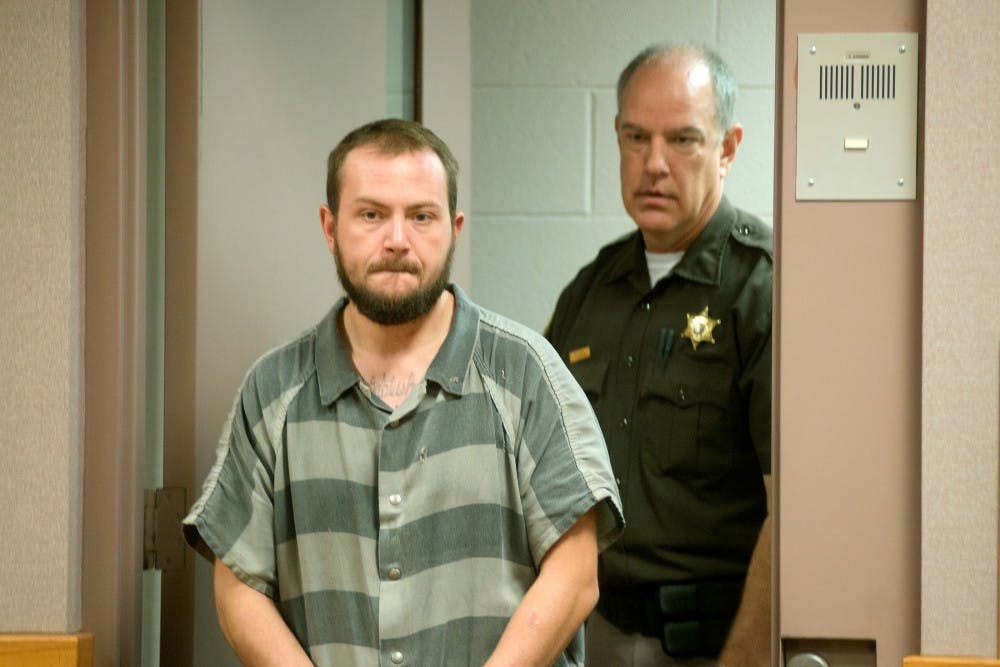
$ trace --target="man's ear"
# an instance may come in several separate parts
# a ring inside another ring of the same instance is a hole
[[[736,153],[743,136],[743,129],[741,125],[737,123],[730,127],[722,139],[722,147],[720,161],[720,175],[724,177],[729,173],[735,160]]]
[[[331,254],[335,253],[336,249],[336,217],[327,204],[322,204],[319,210],[320,221],[323,232],[328,244],[328,248]]]
[[[452,223],[453,229],[453,234],[454,238],[458,237],[464,225],[465,219],[464,213],[461,211],[457,211]]]

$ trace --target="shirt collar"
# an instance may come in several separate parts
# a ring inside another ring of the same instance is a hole
[[[716,210],[705,227],[688,249],[672,273],[692,281],[712,285],[719,285],[721,278],[722,256],[736,216],[736,210],[723,195]],[[607,273],[607,282],[613,282],[626,277],[639,291],[644,292],[650,289],[648,272],[644,253],[646,248],[639,230],[632,233],[622,252],[617,253]]]
[[[428,381],[433,381],[449,392],[460,395],[466,392],[466,378],[478,336],[479,310],[457,285],[448,285],[455,298],[455,307],[449,332],[428,369],[425,376]],[[342,297],[319,323],[316,330],[315,361],[318,378],[320,398],[324,405],[330,405],[348,389],[354,386],[361,379],[351,359],[338,322],[347,303],[347,297]]]
[[[450,393],[461,395],[467,392],[466,380],[478,338],[480,316],[478,308],[457,285],[451,284],[448,288],[455,296],[455,307],[449,332],[425,374],[426,380],[435,382]]]
[[[316,334],[315,355],[320,397],[323,405],[330,405],[348,389],[356,384],[360,379],[343,339],[339,325],[340,316],[349,301],[343,296],[330,310],[317,327]]]
[[[706,226],[692,244],[674,270],[674,274],[696,282],[712,285],[721,285],[723,255],[737,215],[736,210],[723,195],[719,205]]]

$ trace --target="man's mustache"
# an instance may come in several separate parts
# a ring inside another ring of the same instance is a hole
[[[393,272],[408,273],[418,275],[420,271],[419,266],[409,261],[396,259],[388,259],[376,263],[369,266],[367,270],[368,275],[380,272]]]

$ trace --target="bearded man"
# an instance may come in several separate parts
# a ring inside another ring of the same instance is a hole
[[[352,130],[329,154],[326,204],[320,208],[320,222],[346,295],[315,328],[257,360],[241,388],[202,494],[184,522],[187,542],[214,562],[216,607],[223,632],[245,665],[583,665],[582,623],[597,601],[597,556],[623,529],[622,512],[600,428],[586,397],[547,342],[529,329],[475,305],[448,277],[451,259],[465,216],[456,210],[458,165],[447,146],[429,130],[410,121],[382,120]]]

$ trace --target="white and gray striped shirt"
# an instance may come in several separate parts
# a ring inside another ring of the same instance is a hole
[[[314,330],[258,359],[241,388],[202,494],[183,523],[187,540],[203,555],[219,557],[245,583],[274,599],[283,617],[317,665],[481,665],[491,653],[520,601],[537,576],[538,566],[548,549],[586,512],[597,504],[599,547],[603,549],[622,532],[622,512],[601,431],[585,395],[547,342],[538,333],[479,307],[455,287],[456,307],[451,330],[423,379],[394,411],[365,387],[352,364],[336,324],[345,302],[338,303]],[[556,665],[582,665],[582,635],[578,633]]]

